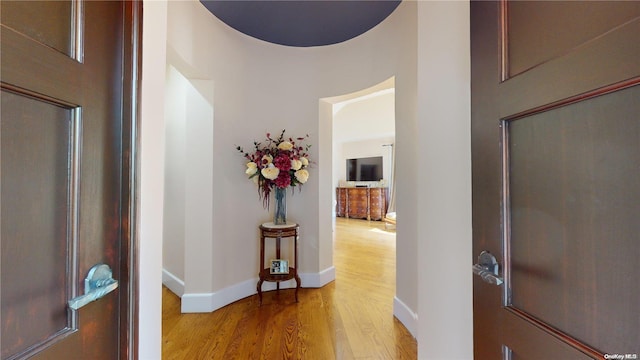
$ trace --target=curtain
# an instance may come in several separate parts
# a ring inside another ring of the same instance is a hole
[[[389,201],[387,211],[387,213],[394,212],[396,211],[396,183],[395,179],[396,175],[395,154],[394,144],[390,144],[388,145],[384,145],[389,147],[391,152],[391,173],[389,181]]]

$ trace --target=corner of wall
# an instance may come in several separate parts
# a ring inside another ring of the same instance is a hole
[[[184,284],[182,284],[181,309],[181,313],[201,313],[214,311],[241,299],[251,296],[257,293],[256,286],[258,279],[254,278],[233,285],[212,293],[192,293],[184,294]],[[300,273],[301,287],[306,288],[320,288],[335,280],[335,268],[332,266],[318,273]],[[286,289],[295,288],[295,284],[294,279],[280,283],[280,289]],[[265,282],[262,286],[262,292],[276,290],[276,283]],[[174,286],[176,281],[169,272],[163,271],[163,283],[166,275],[169,283]],[[172,291],[177,292],[167,285]]]
[[[163,268],[162,275],[162,284],[174,293],[180,297],[184,296],[184,292],[185,286],[184,281],[179,278],[167,270]]]
[[[304,273],[300,274],[301,280],[301,286],[305,288],[320,288],[335,280],[335,266],[331,266],[328,268],[323,270],[318,273]]]
[[[411,333],[414,338],[417,338],[418,320],[418,315],[414,312],[403,302],[398,298],[394,296],[393,314],[407,329]]]

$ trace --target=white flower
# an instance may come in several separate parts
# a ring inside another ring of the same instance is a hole
[[[296,159],[292,159],[294,160],[291,160],[291,167],[293,170],[297,170],[301,169],[302,165],[302,161]]]
[[[272,165],[274,164],[270,164],[269,167],[266,167],[261,170],[261,174],[267,179],[269,180],[273,180],[277,178],[279,174],[280,170],[277,168]]]
[[[307,182],[309,176],[309,172],[305,169],[300,169],[302,170],[299,170],[294,173],[295,177],[299,182],[303,184]]]
[[[272,156],[268,154],[262,157],[262,163],[265,164],[271,164],[273,160],[273,156]]]
[[[253,176],[257,171],[257,164],[254,162],[250,162],[246,164],[247,166],[247,168],[245,172],[248,176]]]
[[[309,165],[309,162],[307,158],[305,157],[300,158],[301,161],[303,166],[305,166],[305,167]]]
[[[287,151],[291,150],[293,148],[293,144],[287,141],[283,141],[277,146],[279,150]]]

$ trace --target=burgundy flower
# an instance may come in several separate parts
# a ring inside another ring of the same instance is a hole
[[[288,152],[283,152],[281,153],[275,157],[273,161],[275,166],[282,172],[288,172],[291,168],[291,161],[289,157]]]
[[[284,188],[288,187],[291,183],[291,178],[289,173],[284,171],[280,171],[279,175],[274,181],[275,183],[278,188]]]

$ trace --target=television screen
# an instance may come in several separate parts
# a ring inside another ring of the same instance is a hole
[[[347,181],[380,181],[383,177],[383,159],[382,155],[377,157],[373,157],[349,159],[346,160]]]

